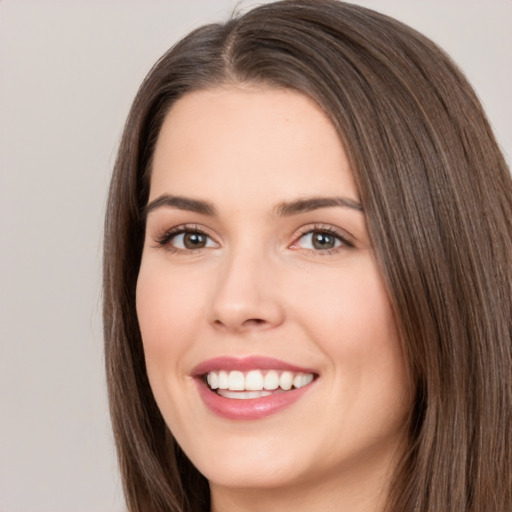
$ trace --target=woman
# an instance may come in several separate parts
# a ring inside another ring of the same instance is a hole
[[[106,222],[104,275],[106,360],[113,424],[126,496],[130,511],[329,510],[374,511],[506,511],[511,509],[512,297],[512,181],[481,107],[468,83],[447,56],[426,38],[394,20],[364,8],[335,1],[292,0],[262,6],[222,25],[208,25],[186,36],[157,63],[141,87],[128,118],[112,180]]]

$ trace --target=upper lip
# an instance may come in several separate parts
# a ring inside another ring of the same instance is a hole
[[[318,373],[311,369],[295,365],[275,358],[263,356],[254,356],[238,358],[229,356],[224,357],[218,357],[206,360],[197,365],[192,371],[192,375],[198,377],[213,371],[218,371],[222,370],[229,371],[233,371],[237,370],[243,372],[260,369],[265,370],[277,370],[307,373]]]

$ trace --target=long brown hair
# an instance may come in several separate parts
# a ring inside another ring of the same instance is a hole
[[[131,512],[195,512],[209,510],[209,486],[174,441],[159,412],[149,387],[135,307],[135,291],[145,231],[140,212],[147,203],[153,150],[162,122],[172,103],[188,92],[227,83],[260,83],[297,90],[313,98],[328,114],[346,148],[365,210],[370,237],[395,311],[416,401],[409,422],[410,443],[395,474],[388,502],[389,511],[450,512],[509,512],[512,508],[512,180],[481,107],[465,78],[446,54],[429,40],[403,24],[371,10],[333,0],[288,0],[259,7],[226,23],[205,26],[189,34],[160,59],[141,86],[127,120],[112,179],[106,219],[104,254],[104,322],[106,363],[112,420],[127,503]]]

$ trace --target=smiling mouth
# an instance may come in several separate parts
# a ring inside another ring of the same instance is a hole
[[[247,372],[222,370],[216,371],[210,371],[203,375],[203,380],[210,390],[220,396],[225,398],[246,400],[259,398],[298,389],[308,385],[315,379],[315,374],[303,372],[272,370],[274,369],[264,370],[255,369]]]

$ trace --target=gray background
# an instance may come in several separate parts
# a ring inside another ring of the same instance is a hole
[[[152,64],[173,42],[199,24],[225,18],[237,4],[231,0],[160,1],[86,0],[49,1],[0,0],[0,512],[112,512],[124,510],[109,424],[103,370],[100,307],[100,283],[102,220],[107,186],[124,120],[135,91]],[[407,0],[362,0],[354,2],[388,13],[414,26],[442,45],[464,69],[484,103],[509,163],[512,148],[512,61],[512,0],[430,0],[426,2]],[[248,1],[239,3],[242,9],[256,2]]]

